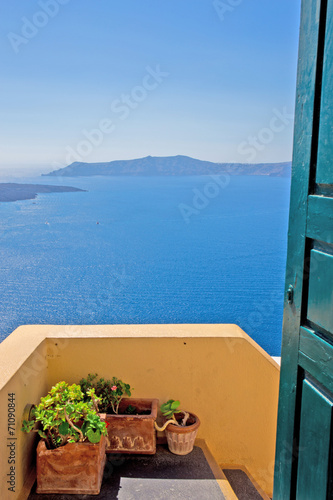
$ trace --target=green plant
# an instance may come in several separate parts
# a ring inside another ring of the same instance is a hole
[[[96,414],[90,413],[86,417],[81,429],[83,433],[88,439],[92,443],[99,443],[102,434],[106,435],[108,433],[104,432],[107,426],[105,422],[101,421],[100,417]]]
[[[161,428],[155,423],[155,428],[159,431],[164,431],[169,424],[180,426],[185,426],[188,419],[190,415],[186,412],[178,409],[180,405],[180,401],[171,399],[165,403],[160,406],[160,410],[162,414],[167,420]],[[175,414],[183,414],[184,416],[182,420],[177,420]]]
[[[107,436],[106,423],[102,422],[97,414],[100,399],[97,397],[93,388],[87,391],[87,396],[85,401],[80,386],[74,384],[69,386],[66,382],[62,381],[53,386],[46,396],[41,398],[40,404],[33,408],[31,420],[24,420],[22,426],[22,431],[27,432],[37,432],[46,443],[48,449],[56,448],[71,442],[81,442],[88,440],[93,443],[98,443],[103,435]],[[42,429],[35,429],[35,426],[39,422]]]
[[[85,394],[84,398],[89,398],[88,393],[89,389],[94,389],[96,394],[100,400],[99,408],[102,413],[113,413],[118,414],[119,409],[119,405],[124,396],[131,397],[131,389],[130,385],[115,377],[110,380],[106,380],[103,378],[97,379],[98,375],[97,373],[93,374],[88,374],[87,378],[81,379],[79,383],[84,394]]]
[[[174,418],[174,414],[178,411],[178,408],[180,404],[180,401],[170,400],[160,406],[160,410],[162,414],[166,417]]]
[[[137,410],[137,408],[136,407],[132,405],[128,405],[127,408],[126,408],[124,413],[127,414],[131,415],[136,414]]]

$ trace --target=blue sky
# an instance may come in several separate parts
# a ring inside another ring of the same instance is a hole
[[[291,159],[298,37],[301,0],[121,0],[29,0],[1,3],[0,54],[1,62],[0,93],[1,119],[0,168],[38,168],[46,171],[66,165],[76,159],[89,162],[140,157],[149,155],[160,156],[182,154],[213,161],[240,162],[286,161]]]

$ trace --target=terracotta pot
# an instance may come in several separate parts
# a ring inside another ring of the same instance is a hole
[[[37,493],[52,494],[99,494],[101,486],[106,457],[105,451],[106,445],[106,440],[103,435],[101,441],[97,444],[93,444],[89,442],[77,443],[70,443],[55,449],[47,450],[44,440],[39,441],[37,448]]]
[[[144,399],[124,398],[121,402],[118,415],[111,414],[101,415],[102,420],[104,419],[109,425],[107,429],[110,444],[105,451],[108,453],[124,453],[147,454],[156,454],[156,435],[154,425],[157,415],[158,403],[158,399]],[[121,414],[130,405],[135,406],[138,412],[145,411],[150,414],[133,415]]]
[[[177,455],[186,455],[192,451],[197,433],[200,423],[199,418],[194,414],[190,412],[190,416],[188,420],[189,425],[183,427],[171,424],[168,425],[165,430],[167,440],[169,448],[171,452]],[[175,416],[178,421],[177,416],[183,418],[183,414],[176,414]]]

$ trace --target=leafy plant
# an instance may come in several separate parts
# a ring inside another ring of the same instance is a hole
[[[110,380],[106,380],[103,378],[98,379],[98,373],[93,374],[88,374],[87,378],[81,379],[79,383],[84,394],[85,399],[89,397],[88,393],[89,389],[93,389],[100,400],[99,408],[102,413],[113,413],[118,414],[119,409],[119,405],[124,396],[131,397],[131,389],[130,385],[115,377]]]
[[[85,420],[81,428],[82,431],[91,443],[97,443],[100,441],[102,434],[105,434],[104,429],[106,429],[106,423],[101,421],[99,415],[91,413],[87,415]]]
[[[136,407],[132,405],[128,405],[124,413],[131,415],[136,414],[137,410],[137,408]]]
[[[159,431],[164,431],[167,426],[171,424],[179,426],[185,426],[188,419],[190,415],[186,412],[178,409],[180,405],[180,401],[170,399],[165,403],[160,406],[160,410],[163,416],[165,417],[166,421],[162,427],[160,427],[155,423],[155,428]],[[179,421],[175,415],[180,413],[184,415],[183,419]]]
[[[163,415],[166,417],[174,418],[174,414],[178,411],[178,408],[180,404],[180,401],[170,400],[160,406],[160,409]]]
[[[46,443],[48,449],[56,448],[70,442],[81,442],[88,440],[93,443],[98,443],[103,435],[107,436],[106,423],[102,422],[97,414],[100,399],[97,397],[93,388],[87,392],[86,400],[84,402],[84,396],[79,385],[74,384],[69,386],[66,382],[62,381],[53,386],[46,396],[41,398],[40,404],[33,408],[31,421],[24,420],[22,426],[22,431],[27,432],[37,432]],[[35,429],[35,424],[40,422],[42,429]]]

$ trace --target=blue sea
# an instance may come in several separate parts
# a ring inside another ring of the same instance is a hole
[[[219,179],[208,176],[187,177],[98,177],[66,178],[38,177],[18,180],[22,182],[75,186],[88,192],[42,194],[34,200],[0,204],[0,284],[0,339],[4,340],[17,326],[26,324],[217,323],[237,323],[271,355],[280,355],[290,179],[259,176],[235,176]]]

